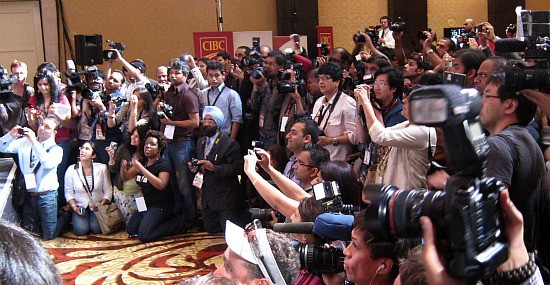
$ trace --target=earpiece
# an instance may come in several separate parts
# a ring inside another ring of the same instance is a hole
[[[385,267],[387,266],[383,263],[381,264],[380,265],[377,270],[377,271],[383,269],[387,268]]]

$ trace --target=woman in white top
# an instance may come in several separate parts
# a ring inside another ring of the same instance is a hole
[[[79,158],[80,162],[69,167],[66,172],[65,177],[65,197],[72,209],[72,214],[73,230],[76,235],[86,235],[90,230],[94,233],[101,233],[101,229],[98,221],[92,209],[100,204],[104,205],[110,202],[112,197],[112,187],[109,172],[106,165],[101,163],[94,163],[93,160],[96,156],[97,151],[94,143],[86,140],[80,148]]]
[[[391,147],[385,162],[385,167],[382,172],[382,183],[392,184],[402,190],[413,189],[427,189],[427,182],[426,177],[430,162],[428,155],[428,147],[431,147],[431,152],[435,152],[436,138],[436,133],[434,128],[412,124],[408,120],[391,127],[385,128],[382,122],[382,117],[380,112],[376,113],[372,105],[370,98],[370,91],[371,87],[366,85],[361,85],[354,91],[359,104],[363,107],[365,115],[366,123],[371,138],[375,143]],[[404,97],[403,102],[404,106],[401,114],[409,120],[408,99]]]

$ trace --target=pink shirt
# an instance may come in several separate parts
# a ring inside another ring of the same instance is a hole
[[[55,139],[57,143],[58,142],[65,141],[70,139],[70,133],[68,128],[62,127],[58,129]],[[40,106],[36,106],[36,97],[34,94],[29,100],[29,104],[31,104],[36,109],[37,109],[41,110],[43,114],[47,113],[44,105]],[[66,105],[69,109],[69,113],[70,111],[70,104],[67,98],[64,94],[60,94],[59,97],[59,104]]]

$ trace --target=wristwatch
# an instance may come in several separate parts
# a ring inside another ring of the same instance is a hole
[[[332,139],[332,143],[334,146],[338,145],[338,142],[337,137],[335,137]]]

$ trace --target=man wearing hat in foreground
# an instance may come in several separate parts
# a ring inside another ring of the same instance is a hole
[[[238,179],[238,175],[243,173],[244,161],[240,153],[240,149],[239,144],[220,129],[224,121],[224,114],[217,106],[205,106],[203,113],[203,137],[199,139],[197,149],[197,163],[200,167],[192,184],[202,190],[202,209],[204,226],[205,230],[211,233],[221,232],[225,229],[226,221],[229,220],[238,225],[243,226],[248,222],[247,212],[247,208]],[[188,165],[193,169],[192,163]]]
[[[296,278],[300,270],[300,263],[297,251],[292,247],[290,238],[283,234],[275,232],[269,229],[257,228],[253,225],[260,223],[254,223],[246,228],[246,230],[228,221],[226,226],[225,235],[225,239],[228,246],[223,256],[224,264],[213,273],[215,277],[225,277],[230,279],[237,280],[244,284],[260,284],[289,285],[294,284]]]

